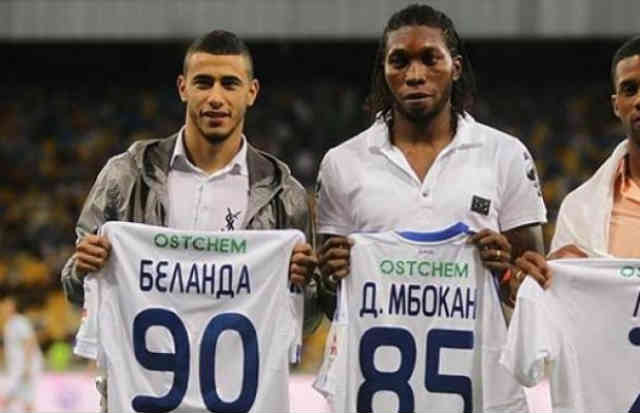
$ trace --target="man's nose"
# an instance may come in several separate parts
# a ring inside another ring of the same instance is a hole
[[[424,83],[426,74],[426,69],[424,65],[418,62],[412,62],[407,70],[406,83],[410,85],[414,85]]]
[[[222,106],[224,102],[223,95],[220,85],[216,84],[211,88],[207,97],[207,103],[214,108],[218,108]]]

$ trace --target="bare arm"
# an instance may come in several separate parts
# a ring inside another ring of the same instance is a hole
[[[512,262],[519,266],[512,268],[512,276],[507,284],[500,288],[506,297],[505,301],[508,305],[513,306],[520,285],[524,279],[521,263],[529,256],[537,254],[544,257],[544,244],[541,224],[537,223],[514,228],[504,233],[512,247]],[[545,289],[550,284],[550,273],[546,270],[542,270],[533,276]]]
[[[537,223],[522,226],[504,232],[512,247],[512,259],[514,260],[523,255],[525,251],[534,251],[544,255],[544,244],[541,224]]]
[[[318,294],[321,307],[329,319],[333,319],[336,306],[336,294],[337,282],[348,275],[350,270],[350,250],[351,244],[346,237],[329,234],[320,234],[318,245],[319,246],[318,255],[319,266],[320,272]]]

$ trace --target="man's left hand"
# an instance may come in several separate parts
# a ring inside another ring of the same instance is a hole
[[[295,285],[303,287],[308,283],[318,263],[317,258],[310,244],[306,243],[299,243],[295,245],[291,255],[289,277],[290,281]]]
[[[467,241],[474,244],[479,248],[480,254],[484,264],[488,269],[496,271],[501,274],[508,268],[510,268],[512,246],[507,238],[503,235],[497,232],[487,229],[483,229],[470,237]]]

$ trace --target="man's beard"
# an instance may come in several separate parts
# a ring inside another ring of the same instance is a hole
[[[216,144],[220,144],[227,140],[235,131],[240,125],[240,123],[238,123],[225,133],[216,133],[208,132],[203,128],[199,124],[198,127],[200,130],[201,135],[210,143],[215,145]]]
[[[426,110],[423,108],[417,108],[413,111],[405,107],[401,101],[399,101],[393,94],[395,108],[400,114],[412,123],[421,124],[427,124],[443,111],[447,104],[450,100],[452,92],[453,83],[449,82],[440,99],[434,103],[432,107]]]

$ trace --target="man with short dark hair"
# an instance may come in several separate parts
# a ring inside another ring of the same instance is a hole
[[[243,133],[246,112],[254,103],[259,91],[259,81],[254,76],[251,54],[245,43],[232,33],[217,29],[194,41],[186,53],[183,70],[176,80],[180,99],[186,104],[185,127],[168,138],[135,142],[126,152],[110,159],[98,176],[86,200],[76,226],[78,239],[75,252],[62,270],[62,281],[68,300],[81,305],[84,299],[83,282],[86,275],[102,268],[109,256],[110,244],[108,239],[95,233],[106,221],[127,221],[187,230],[226,231],[237,229],[267,230],[272,229],[298,229],[304,232],[308,242],[295,245],[291,256],[289,278],[294,285],[305,286],[305,332],[311,332],[322,319],[316,304],[315,282],[309,283],[317,262],[312,248],[313,232],[309,202],[306,191],[291,174],[290,169],[276,158],[252,147]]]
[[[611,75],[613,90],[611,98],[614,113],[621,121],[626,137],[591,178],[566,196],[561,205],[551,246],[549,258],[594,257],[640,258],[640,173],[640,36],[627,40],[614,54],[611,65]],[[538,279],[551,277],[544,257],[539,253],[528,251],[517,262],[522,271]]]

